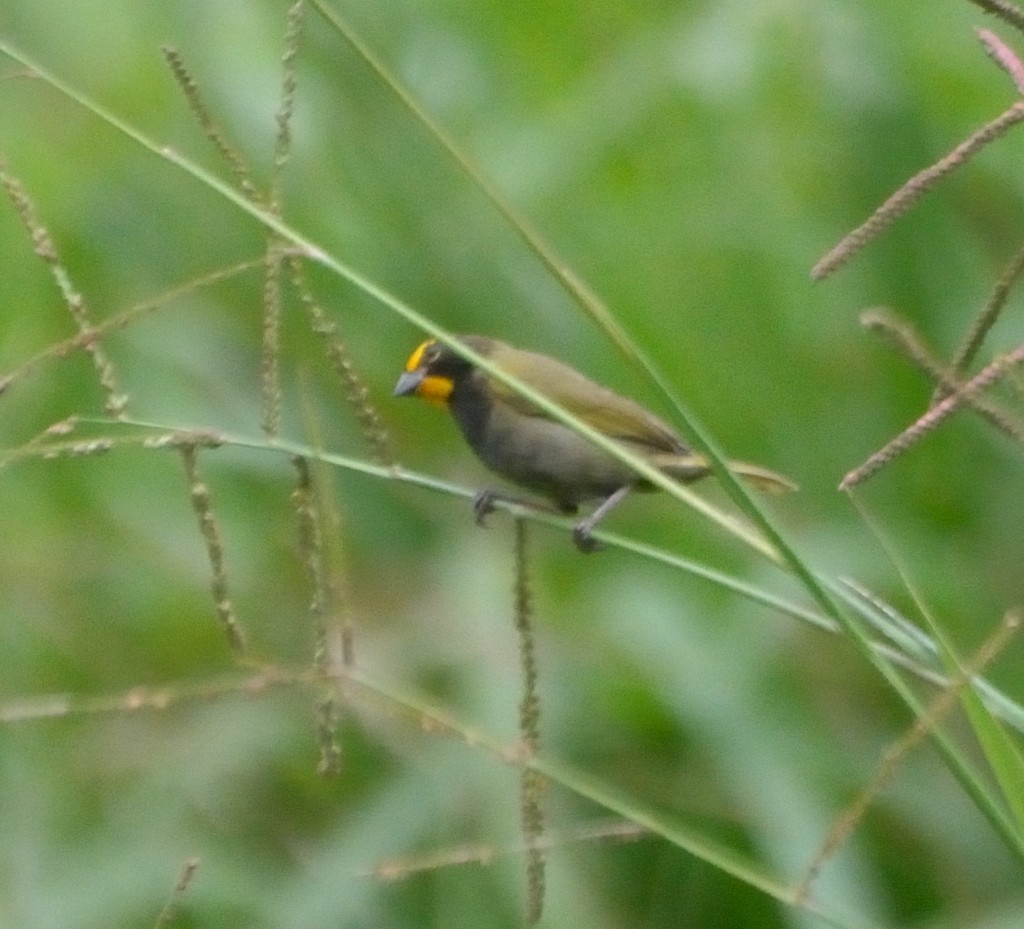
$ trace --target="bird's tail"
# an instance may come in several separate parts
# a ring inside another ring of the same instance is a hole
[[[760,490],[773,493],[778,493],[794,491],[800,489],[797,484],[785,476],[764,467],[744,462],[729,461],[729,469]]]
[[[729,461],[730,470],[758,489],[767,492],[778,493],[797,490],[799,486],[784,476],[761,466],[739,461]],[[713,472],[702,456],[694,454],[673,456],[669,459],[656,461],[656,465],[669,476],[684,483],[688,483],[709,475]]]

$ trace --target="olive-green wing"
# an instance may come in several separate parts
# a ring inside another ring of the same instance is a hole
[[[610,438],[637,443],[657,451],[676,452],[686,449],[678,436],[660,419],[633,401],[595,383],[572,368],[550,357],[517,349],[496,351],[491,358],[501,368],[578,417],[593,428]],[[495,398],[525,415],[551,419],[548,414],[498,381],[490,379]]]

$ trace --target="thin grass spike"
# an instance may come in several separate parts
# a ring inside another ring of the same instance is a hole
[[[392,882],[408,879],[416,875],[464,865],[490,865],[505,857],[523,855],[525,844],[496,845],[483,843],[467,843],[451,847],[437,849],[418,854],[381,860],[369,868],[357,872],[357,876]],[[540,844],[545,850],[563,847],[571,843],[598,842],[634,842],[651,834],[644,826],[628,820],[609,820],[574,826],[571,830],[546,835]]]
[[[1008,0],[970,0],[984,11],[995,15],[1024,33],[1024,11]]]
[[[906,212],[941,179],[965,163],[988,144],[1004,135],[1011,127],[1024,120],[1024,102],[1018,102],[959,144],[946,156],[910,179],[882,204],[869,219],[846,236],[815,265],[811,272],[812,279],[821,280],[837,270],[876,238]]]
[[[291,125],[297,91],[296,64],[305,16],[305,0],[297,0],[289,9],[282,62],[282,82],[279,106],[275,119],[277,129],[275,143],[271,189],[271,209],[279,215],[281,208],[281,181],[291,152]]]
[[[994,33],[986,29],[977,29],[977,34],[982,43],[987,54],[1008,74],[1015,85],[1019,94],[1024,95],[1024,65],[1015,52]]]
[[[1024,345],[983,369],[976,377],[965,383],[952,394],[937,405],[931,408],[913,424],[901,433],[880,450],[871,456],[859,467],[848,473],[839,484],[839,490],[848,490],[872,476],[886,464],[900,455],[962,406],[968,393],[982,391],[1001,378],[1009,368],[1024,363]]]
[[[292,499],[298,521],[299,535],[299,548],[311,588],[310,613],[314,629],[314,664],[327,682],[315,701],[314,708],[317,742],[321,753],[317,771],[323,777],[333,777],[340,773],[342,752],[338,732],[341,713],[333,677],[335,671],[329,629],[332,602],[328,585],[323,533],[316,502],[316,490],[308,460],[301,456],[293,456],[292,461],[297,473],[297,480]]]
[[[173,46],[167,45],[162,48],[163,55],[191,110],[196,117],[205,135],[221,155],[233,175],[240,190],[256,205],[262,202],[258,191],[252,181],[249,170],[240,154],[232,147],[214,120],[201,95],[198,83],[187,68],[181,55]]]
[[[198,446],[193,443],[181,445],[181,452],[193,508],[197,517],[211,569],[211,588],[216,612],[231,649],[237,658],[243,657],[247,650],[244,632],[238,621],[229,595],[222,536],[218,522],[214,513],[209,489],[198,474]]]
[[[327,356],[345,391],[345,399],[353,410],[364,438],[376,463],[387,466],[394,466],[396,462],[390,435],[365,383],[353,363],[344,342],[338,337],[337,327],[313,295],[305,274],[303,264],[297,255],[291,254],[289,258],[289,268],[292,282],[301,302],[309,315],[312,330],[323,339]]]
[[[515,533],[514,554],[515,576],[514,601],[515,625],[518,635],[523,691],[519,709],[520,736],[524,751],[528,758],[536,755],[539,745],[540,705],[537,688],[538,676],[532,620],[531,592],[528,568],[527,529],[524,519],[516,518],[514,522]],[[542,843],[544,828],[544,820],[541,802],[545,787],[544,777],[531,767],[522,766],[520,776],[521,820],[525,845],[527,889],[526,921],[531,927],[539,922],[543,909],[545,889],[545,860]]]
[[[192,857],[186,860],[183,866],[171,895],[154,925],[154,929],[168,929],[174,922],[178,914],[179,903],[191,884],[200,864],[200,859]]]
[[[808,899],[811,886],[825,864],[847,840],[872,804],[891,782],[901,761],[927,737],[955,707],[961,693],[1005,648],[1020,626],[1020,615],[1011,611],[1003,619],[977,652],[940,691],[906,732],[884,752],[870,781],[835,821],[810,862],[793,892],[794,903],[800,904]]]
[[[143,315],[156,311],[170,304],[176,298],[257,268],[264,259],[258,259],[219,269],[171,288],[93,324],[91,328],[68,338],[51,344],[27,359],[0,379],[0,393],[12,384],[26,376],[45,360],[64,358],[73,351],[85,348],[87,343],[103,337],[112,332],[122,331]]]
[[[269,233],[264,263],[263,312],[262,317],[260,375],[262,406],[262,430],[267,437],[273,439],[279,435],[282,404],[282,393],[280,381],[280,333],[282,309],[281,276],[284,261],[280,239]]]
[[[910,361],[939,385],[938,390],[944,391],[938,402],[962,386],[960,378],[937,358],[924,344],[920,337],[909,324],[883,309],[875,309],[862,313],[861,324],[882,332]],[[1008,413],[976,391],[969,391],[963,395],[964,402],[1001,432],[1020,444],[1024,445],[1024,425],[1018,422]]]
[[[124,418],[128,397],[120,391],[113,363],[104,351],[100,342],[100,330],[92,324],[85,297],[76,289],[60,257],[54,241],[39,218],[33,202],[19,180],[10,172],[5,158],[0,153],[0,184],[4,189],[30,237],[35,252],[46,264],[79,331],[78,336],[80,346],[90,357],[105,396],[104,409],[113,418]]]
[[[1024,271],[1024,246],[1022,246],[1001,275],[989,299],[973,322],[963,342],[954,355],[950,366],[958,379],[973,361],[985,338],[1000,316],[1010,293]],[[940,385],[933,396],[932,405],[943,399],[951,390],[944,385]]]

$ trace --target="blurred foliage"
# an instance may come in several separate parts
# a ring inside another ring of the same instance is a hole
[[[821,571],[852,576],[908,612],[913,606],[894,568],[836,486],[843,474],[920,415],[933,388],[856,321],[863,307],[889,305],[947,357],[1021,239],[1024,193],[1017,136],[1011,134],[939,189],[832,281],[810,285],[811,264],[904,180],[1010,104],[1013,88],[979,48],[971,28],[993,23],[968,3],[647,3],[346,3],[337,7],[427,109],[596,290],[730,454],[792,474],[804,490],[772,508]],[[187,859],[201,862],[170,926],[520,926],[523,898],[515,768],[367,698],[344,702],[340,777],[318,778],[312,690],[296,685],[218,692],[217,683],[245,678],[215,621],[208,564],[176,452],[123,448],[98,457],[10,461],[0,474],[0,708],[0,926],[85,928],[154,926]],[[562,532],[531,530],[543,752],[589,772],[795,883],[832,823],[911,719],[850,645],[685,575],[616,550],[583,559]],[[448,330],[486,333],[548,351],[655,407],[660,403],[415,119],[312,10],[298,62],[299,95],[283,198],[286,221]],[[499,513],[479,531],[465,502],[405,484],[328,469],[358,666],[507,745],[515,743],[519,674],[513,618],[512,525]],[[8,61],[0,65],[0,151],[30,194],[95,322],[217,269],[260,258],[267,236],[251,218]],[[266,179],[272,157],[286,3],[5,0],[0,36],[153,138],[223,172],[163,63],[161,45],[178,48],[226,133]],[[961,651],[972,652],[1023,593],[1020,449],[964,413],[872,480],[862,493]],[[1024,916],[1019,866],[927,746],[905,758],[893,783],[814,885],[814,896],[854,925],[1016,927]],[[104,340],[137,420],[260,437],[259,358],[263,284],[259,268],[171,300]],[[820,926],[662,839],[571,841],[574,831],[609,812],[556,786],[544,798],[556,843],[548,852],[546,926]],[[231,594],[257,660],[291,668],[311,664],[315,642],[286,456],[232,446],[199,455],[221,529]],[[345,283],[314,267],[309,277],[385,416],[401,463],[475,489],[488,481],[442,414],[389,396],[398,369],[421,334]],[[0,373],[74,333],[66,308],[12,209],[0,207]],[[286,437],[366,458],[354,416],[298,304],[290,296],[281,331]],[[3,450],[17,449],[67,415],[103,416],[103,399],[85,354],[42,361],[0,396]],[[671,500],[652,495],[616,511],[613,528],[799,598],[792,581]],[[373,868],[468,845],[514,850],[492,862],[434,867],[386,881]],[[1024,646],[1013,642],[989,675],[1020,700]],[[987,347],[993,355],[1023,341],[1018,297]],[[52,701],[54,717],[11,721],[22,700]],[[167,694],[167,704],[129,711],[134,688]],[[304,406],[323,431],[314,444]]]

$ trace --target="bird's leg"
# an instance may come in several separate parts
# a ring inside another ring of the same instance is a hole
[[[473,509],[475,521],[479,525],[484,525],[485,517],[495,510],[494,501],[499,501],[543,512],[576,513],[576,506],[554,508],[544,503],[492,490],[486,489],[477,493],[473,499]]]
[[[598,550],[603,546],[591,537],[591,533],[595,526],[616,506],[627,497],[633,485],[626,484],[617,489],[602,502],[589,516],[577,523],[573,530],[573,540],[581,552],[588,553]]]

